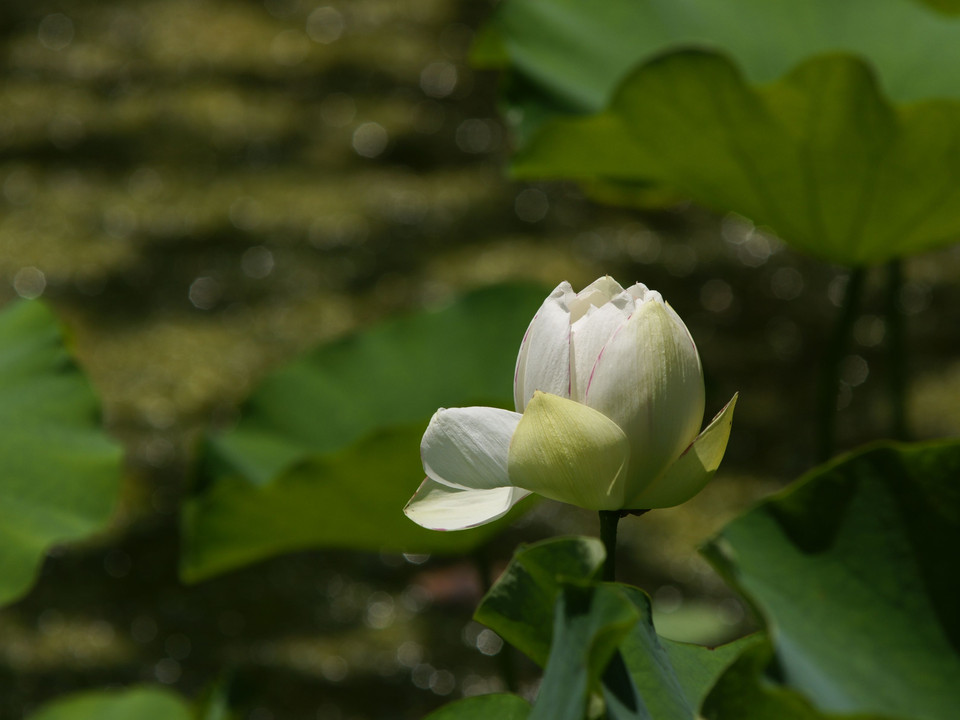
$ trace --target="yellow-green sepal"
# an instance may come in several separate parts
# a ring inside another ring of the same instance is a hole
[[[508,458],[508,472],[513,485],[559,501],[594,510],[610,510],[624,507],[624,479],[629,461],[630,447],[626,435],[617,424],[598,411],[569,399],[537,391],[528,404],[510,442]]]
[[[734,409],[738,398],[737,393],[679,458],[653,483],[629,501],[628,507],[632,509],[649,509],[671,507],[686,502],[702,490],[718,468],[725,453],[731,429]]]

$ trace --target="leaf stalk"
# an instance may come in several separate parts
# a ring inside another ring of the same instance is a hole
[[[866,272],[863,266],[851,269],[835,325],[827,343],[822,361],[818,401],[817,446],[817,460],[821,463],[826,461],[834,454],[836,443],[837,400],[840,380],[842,362],[859,308]]]

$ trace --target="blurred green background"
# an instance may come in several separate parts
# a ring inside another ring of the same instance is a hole
[[[265,373],[319,343],[394,314],[442,306],[469,289],[504,280],[583,286],[604,273],[659,289],[686,321],[701,350],[711,415],[738,389],[742,395],[727,457],[714,483],[692,503],[622,523],[624,577],[651,592],[663,635],[710,643],[734,637],[751,627],[745,610],[696,554],[696,546],[750,502],[798,475],[813,463],[813,388],[820,349],[842,295],[846,272],[801,257],[743,219],[683,206],[647,213],[600,207],[571,185],[511,183],[503,172],[511,141],[496,110],[497,76],[469,68],[471,38],[493,4],[448,0],[355,0],[333,4],[303,0],[69,2],[12,0],[0,6],[0,301],[43,296],[65,322],[72,347],[103,400],[107,430],[124,444],[127,456],[123,501],[108,532],[80,545],[52,549],[29,596],[0,611],[0,718],[25,718],[40,702],[76,690],[151,681],[195,696],[219,680],[227,685],[241,717],[256,720],[416,718],[452,698],[503,688],[504,666],[514,662],[527,689],[537,674],[470,617],[483,588],[478,567],[501,568],[518,542],[565,533],[596,533],[592,514],[544,502],[472,560],[317,550],[282,556],[192,586],[178,580],[178,511],[202,433],[234,425],[238,406]],[[911,424],[915,438],[960,434],[960,250],[956,248],[908,260],[901,305],[908,318]],[[869,275],[866,300],[843,371],[838,432],[844,448],[885,433],[882,273]]]

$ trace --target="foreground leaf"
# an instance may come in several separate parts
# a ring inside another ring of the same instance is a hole
[[[541,666],[545,666],[549,656],[553,627],[552,617],[563,583],[570,580],[594,580],[599,578],[605,556],[603,544],[596,538],[576,537],[547,540],[519,548],[504,572],[480,603],[474,615],[476,620],[487,625]]]
[[[54,544],[80,539],[102,529],[110,518],[118,496],[122,455],[120,447],[106,436],[100,427],[99,404],[87,381],[66,351],[57,321],[42,303],[31,301],[12,304],[0,312],[0,500],[0,605],[22,596],[31,585],[48,548]]]
[[[177,695],[169,691],[156,688],[143,687],[121,691],[98,691],[79,693],[55,700],[29,716],[29,720],[190,720],[193,716],[187,704]]]
[[[606,687],[615,686],[604,693],[608,700],[608,717],[649,720],[650,716],[625,672],[620,671],[622,665],[617,648],[640,618],[640,614],[624,592],[614,584],[592,585],[565,584],[560,590],[555,611],[552,645],[537,700],[530,716],[531,720],[583,720],[592,689],[597,687],[603,674]],[[610,663],[616,655],[616,663]]]
[[[719,211],[734,211],[772,229],[791,245],[827,260],[850,265],[879,262],[945,245],[960,238],[960,101],[930,101],[897,109],[885,101],[868,66],[850,57],[827,56],[808,61],[771,86],[754,90],[730,61],[713,53],[687,51],[664,56],[641,67],[622,83],[607,113],[593,117],[548,122],[516,159],[515,172],[525,177],[561,177],[641,183],[671,189]]]
[[[578,537],[547,540],[518,550],[510,564],[482,601],[474,616],[543,667],[553,655],[557,619],[555,609],[566,587],[595,581],[601,571],[604,555],[602,543],[595,539]],[[758,641],[754,636],[715,649],[675,642],[658,637],[653,626],[649,598],[638,589],[623,585],[603,584],[633,606],[629,614],[638,619],[620,640],[614,662],[621,662],[638,701],[634,708],[617,708],[637,714],[647,711],[654,720],[692,720],[715,681],[745,648]],[[614,670],[602,683],[609,704],[622,696],[623,678],[617,683]]]
[[[633,629],[620,647],[629,672],[652,717],[658,720],[685,719],[692,720],[698,716],[701,704],[721,674],[746,649],[759,641],[758,636],[749,636],[714,649],[668,640],[657,635],[652,622],[652,610],[649,597],[638,589],[623,587],[643,619]]]
[[[795,486],[729,525],[708,551],[709,558],[760,608],[775,641],[777,666],[784,685],[805,695],[823,712],[864,713],[915,720],[947,720],[955,717],[960,697],[960,616],[957,612],[960,575],[951,571],[960,539],[960,443],[955,441],[915,445],[879,444],[812,471]]]
[[[512,402],[512,379],[516,353],[526,327],[544,295],[543,290],[525,286],[499,286],[475,292],[440,311],[426,312],[395,320],[321,347],[266,378],[247,403],[236,429],[206,441],[197,488],[184,506],[182,575],[192,581],[285,551],[315,546],[420,552],[463,552],[495,532],[505,521],[473,531],[442,533],[421,529],[403,515],[402,509],[424,478],[418,451],[422,432],[437,407],[475,405],[509,406]]]

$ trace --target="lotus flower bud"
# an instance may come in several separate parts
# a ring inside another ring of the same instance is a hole
[[[436,529],[458,529],[494,521],[530,492],[594,510],[647,509],[679,505],[700,491],[718,467],[727,445],[736,395],[701,434],[705,394],[700,361],[694,341],[678,314],[657,293],[638,283],[625,290],[615,280],[604,276],[578,294],[564,281],[549,295],[529,325],[519,351],[514,380],[515,412],[490,408],[463,408],[438,411],[430,422],[420,447],[427,478],[404,511],[417,523]]]

